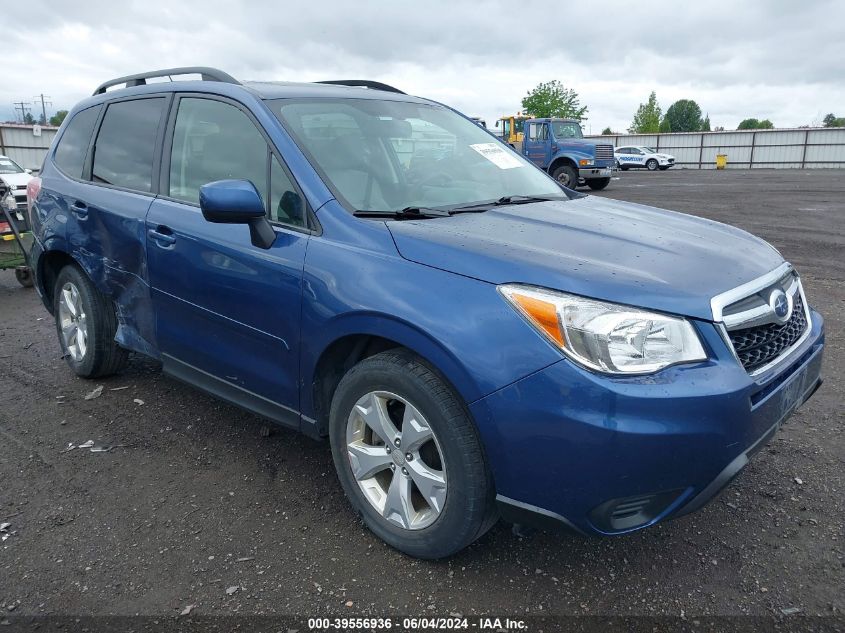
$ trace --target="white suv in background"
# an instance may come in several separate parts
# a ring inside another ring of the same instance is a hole
[[[645,168],[651,171],[668,169],[675,165],[675,157],[671,155],[663,153],[658,153],[655,149],[643,146],[623,146],[615,149],[614,154],[617,166],[623,170],[630,168]]]
[[[7,191],[11,191],[19,211],[26,209],[26,189],[27,185],[32,178],[31,171],[21,167],[14,161],[6,156],[0,155],[0,198],[1,200]]]

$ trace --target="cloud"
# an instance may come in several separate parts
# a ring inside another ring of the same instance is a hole
[[[392,83],[407,91],[449,103],[468,114],[484,116],[491,123],[499,115],[521,110],[521,97],[539,82],[557,78],[577,91],[589,109],[589,124],[595,132],[606,126],[624,131],[639,103],[655,89],[664,111],[677,98],[694,98],[715,124],[733,128],[744,117],[769,118],[781,127],[808,124],[845,102],[845,6],[835,0],[795,3],[782,0],[672,4],[652,1],[551,5],[547,2],[387,1],[352,3],[334,0],[307,3],[195,1],[186,2],[89,0],[75,4],[71,11],[63,1],[30,0],[27,13],[39,19],[17,20],[14,29],[7,29],[0,100],[11,116],[11,101],[28,101],[41,92],[51,95],[55,109],[70,107],[106,79],[149,69],[186,65],[212,65],[244,79],[315,80],[329,78],[370,78]]]

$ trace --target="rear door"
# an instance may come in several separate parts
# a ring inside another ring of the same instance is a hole
[[[146,283],[145,242],[145,217],[155,196],[154,191],[158,176],[158,158],[170,96],[161,94],[111,101],[103,107],[96,126],[94,140],[81,178],[63,188],[68,220],[66,234],[68,248],[101,291],[114,300],[120,324],[116,340],[129,349],[147,352],[154,333]],[[57,164],[61,165],[61,143],[56,154]]]
[[[150,287],[152,291],[158,344],[167,371],[292,427],[298,424],[298,372],[302,270],[310,232],[304,198],[278,154],[248,110],[236,102],[207,95],[182,95],[174,106],[164,147],[161,194],[151,207],[146,221]],[[203,218],[198,202],[199,187],[205,183],[226,179],[249,179],[261,194],[276,235],[275,243],[267,250],[252,245],[247,225],[209,223]]]

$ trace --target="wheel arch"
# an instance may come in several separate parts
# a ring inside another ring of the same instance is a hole
[[[54,295],[55,283],[62,268],[68,265],[74,265],[80,268],[90,277],[90,275],[79,262],[64,249],[54,247],[44,251],[38,259],[35,272],[37,285],[42,291],[42,300],[48,311],[52,314],[54,308],[52,300]]]
[[[578,170],[578,166],[574,159],[568,156],[556,156],[551,162],[547,170],[550,175],[553,175],[554,171],[559,167],[563,165],[568,165],[575,169],[577,174]]]
[[[448,384],[463,401],[469,411],[468,405],[482,396],[477,385],[461,362],[433,337],[415,326],[388,316],[360,316],[348,317],[332,325],[333,338],[319,346],[319,352],[313,355],[310,362],[305,359],[302,375],[301,408],[304,415],[314,418],[317,433],[322,436],[327,435],[329,413],[332,398],[341,379],[355,364],[366,358],[390,349],[405,349],[413,353],[424,361]]]

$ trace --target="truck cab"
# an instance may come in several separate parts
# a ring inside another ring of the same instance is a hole
[[[515,147],[530,161],[553,176],[560,184],[573,189],[580,184],[585,184],[593,190],[602,190],[609,184],[614,160],[613,145],[583,138],[583,133],[578,120],[558,118],[533,118],[525,121],[523,128],[524,133],[521,148]]]

